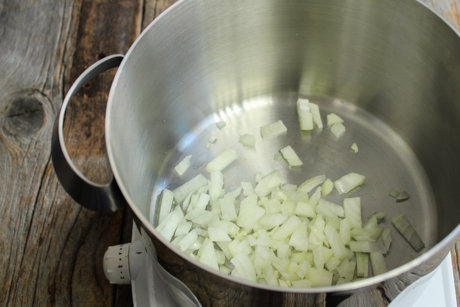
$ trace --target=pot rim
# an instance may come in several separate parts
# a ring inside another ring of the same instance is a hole
[[[442,253],[445,248],[453,245],[455,240],[460,236],[460,224],[456,227],[443,239],[428,251],[407,263],[383,274],[344,284],[325,287],[299,288],[284,288],[280,286],[271,286],[238,278],[225,274],[206,265],[190,257],[166,240],[161,235],[137,207],[124,185],[117,167],[114,163],[114,154],[109,141],[111,134],[109,128],[111,124],[111,115],[112,103],[116,88],[128,58],[130,57],[137,45],[150,30],[161,20],[167,17],[169,12],[174,10],[180,6],[189,5],[194,2],[204,0],[179,0],[167,9],[150,23],[139,36],[127,52],[114,78],[109,94],[107,105],[105,129],[105,137],[108,159],[115,179],[124,197],[134,213],[146,229],[166,246],[180,257],[207,272],[237,284],[269,291],[293,293],[301,293],[305,294],[339,292],[354,290],[378,284],[396,277],[413,269],[432,258]],[[454,27],[441,15],[424,3],[417,0],[416,2],[430,11],[443,21],[447,26],[451,28],[460,40],[460,32]]]

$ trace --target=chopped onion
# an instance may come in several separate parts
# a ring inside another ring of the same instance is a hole
[[[212,241],[208,239],[205,239],[205,240],[202,247],[202,252],[199,258],[199,261],[215,269],[219,270],[219,268],[215,251]]]
[[[344,135],[346,129],[344,125],[341,123],[339,122],[332,125],[331,130],[332,133],[337,139]]]
[[[252,185],[252,183],[248,182],[241,182],[241,186],[243,190],[243,195],[246,197],[252,194],[254,194],[254,189]]]
[[[303,165],[302,161],[301,161],[296,153],[292,148],[291,146],[288,146],[284,148],[280,150],[280,151],[283,156],[287,161],[290,166],[294,166],[295,167]]]
[[[388,252],[392,241],[392,237],[391,233],[390,228],[386,228],[382,233],[382,239],[386,249],[386,252]]]
[[[223,176],[222,172],[218,171],[216,171],[211,173],[210,177],[209,188],[209,193],[210,197],[212,200],[216,200],[222,193],[223,189],[223,185],[224,181],[223,180]]]
[[[174,210],[174,211],[168,214],[158,226],[157,229],[163,236],[166,240],[171,241],[171,237],[172,238],[177,227],[181,221],[183,217],[183,215],[182,211],[178,205]]]
[[[223,272],[239,278],[278,286],[311,287],[336,285],[353,281],[355,271],[358,278],[368,276],[367,268],[370,254],[372,268],[375,275],[386,271],[385,255],[391,243],[391,233],[378,225],[378,221],[384,218],[385,214],[381,211],[371,215],[364,224],[361,220],[361,206],[359,197],[343,199],[343,207],[322,198],[330,193],[334,185],[339,192],[346,193],[363,183],[365,177],[351,172],[334,183],[324,175],[314,177],[307,180],[299,186],[283,183],[280,170],[276,170],[264,177],[260,173],[256,175],[257,182],[255,186],[250,182],[241,182],[236,189],[226,193],[224,187],[224,178],[219,166],[213,166],[216,170],[210,172],[210,180],[200,175],[187,182],[172,192],[166,189],[162,193],[159,223],[157,229],[164,237],[193,258]],[[218,156],[207,165],[214,163],[221,165],[228,163],[217,160]],[[241,191],[245,195],[240,202]]]
[[[158,219],[159,225],[163,220],[171,211],[172,206],[174,198],[174,193],[167,189],[162,190],[160,205],[159,220]]]
[[[202,175],[200,174],[190,180],[179,187],[174,191],[174,198],[176,202],[180,203],[186,198],[189,193],[193,193],[197,191],[200,188],[208,183],[208,180]]]
[[[304,130],[308,131],[313,129],[313,114],[311,113],[310,104],[308,99],[303,99],[299,98],[297,102],[297,111],[299,119],[300,129],[300,130]]]
[[[360,278],[367,278],[368,276],[369,257],[368,254],[364,253],[359,253],[359,251],[356,255],[357,265],[356,276]]]
[[[260,131],[262,138],[265,138],[274,136],[278,135],[287,131],[287,129],[281,120],[277,120],[279,121],[260,127]]]
[[[351,150],[356,153],[358,153],[359,149],[356,143],[353,143],[351,147]]]
[[[353,228],[361,229],[362,227],[361,212],[360,197],[356,197],[352,198],[348,198],[344,199],[343,203],[344,211],[345,218],[348,218],[350,221],[352,229]]]
[[[334,186],[332,181],[328,178],[323,184],[322,187],[321,192],[323,196],[325,196],[329,195],[332,191]]]
[[[240,137],[240,143],[244,145],[244,146],[251,147],[255,147],[255,139],[254,135],[250,134],[245,134]]]
[[[324,175],[320,175],[309,179],[303,183],[299,186],[298,191],[300,191],[308,193],[314,189],[317,186],[325,182],[327,177]]]
[[[319,108],[317,104],[311,103],[309,105],[311,114],[312,114],[314,124],[320,129],[324,128],[323,127],[323,124],[321,118]]]
[[[400,194],[400,192],[394,188],[393,188],[391,192],[390,191],[389,195],[396,199]]]
[[[258,183],[254,191],[259,197],[263,197],[268,195],[272,191],[276,188],[280,186],[282,181],[280,172],[277,170],[262,178]]]
[[[334,125],[336,123],[342,123],[343,121],[344,120],[335,114],[333,113],[327,115],[327,125],[330,126]]]
[[[217,139],[217,137],[215,136],[211,136],[208,138],[208,142],[211,143],[215,143],[215,142]]]
[[[216,126],[220,129],[221,129],[226,126],[226,122],[222,122],[224,121],[216,123]]]
[[[355,173],[349,173],[338,180],[334,182],[334,185],[339,194],[342,194],[347,193],[357,187],[363,184],[364,181],[366,177],[362,175]]]
[[[401,192],[396,198],[396,201],[399,202],[403,202],[409,199],[410,197],[410,195],[406,192],[405,191]]]
[[[415,250],[416,251],[418,251],[424,247],[425,245],[418,234],[408,220],[405,215],[401,212],[398,212],[391,220],[391,221],[396,228],[404,237],[411,245]]]
[[[384,257],[381,253],[377,252],[371,252],[370,254],[370,258],[372,269],[374,276],[377,275],[379,275],[387,272],[388,271],[386,263]]]
[[[192,157],[192,155],[187,155],[175,168],[175,170],[179,176],[182,176],[189,168],[191,164],[190,161]]]
[[[238,156],[235,150],[229,149],[223,152],[216,157],[210,162],[208,164],[206,167],[206,171],[210,173],[218,171],[221,171],[231,164],[233,162],[238,159]]]

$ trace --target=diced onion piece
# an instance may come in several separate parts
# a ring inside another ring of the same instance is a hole
[[[308,217],[312,218],[316,217],[316,214],[315,209],[310,203],[306,202],[297,202],[294,213],[298,216]]]
[[[371,252],[370,254],[370,258],[373,274],[374,276],[382,274],[387,272],[388,271],[386,263],[383,254],[382,254],[378,252]]]
[[[203,186],[208,184],[208,180],[202,175],[200,174],[198,175],[174,190],[174,197],[176,201],[176,202],[180,203],[186,198],[189,193],[193,193]]]
[[[344,199],[343,203],[344,211],[345,218],[349,218],[351,225],[352,228],[358,228],[358,229],[362,228],[361,209],[360,201],[360,197],[356,197],[352,198],[348,198]]]
[[[215,136],[211,136],[208,138],[208,142],[211,143],[215,143],[215,142],[217,139],[217,137]]]
[[[227,274],[227,275],[231,273],[231,269],[230,269],[224,265],[219,265],[219,269],[222,273]]]
[[[261,226],[266,228],[268,229],[272,229],[272,228],[280,225],[286,221],[287,217],[281,214],[277,213],[273,214],[267,214],[262,217],[258,222]]]
[[[210,162],[208,164],[206,167],[206,171],[210,173],[217,171],[221,171],[231,164],[233,162],[238,159],[238,156],[235,150],[231,149],[228,149],[223,152],[216,157]]]
[[[213,246],[213,242],[208,239],[206,239],[203,244],[202,248],[202,252],[199,258],[199,261],[211,267],[212,268],[219,270],[219,268],[216,255],[215,250]]]
[[[183,215],[182,211],[180,208],[180,206],[176,206],[173,212],[169,213],[158,226],[157,229],[163,236],[166,240],[170,241],[173,236],[176,229],[179,224],[184,216]]]
[[[344,125],[341,123],[339,122],[332,125],[331,130],[332,133],[337,139],[341,137],[345,133],[346,129]]]
[[[324,232],[333,252],[335,257],[341,259],[345,258],[348,255],[347,250],[339,235],[338,231],[334,228],[329,226],[331,225],[329,223],[325,228]]]
[[[406,192],[405,191],[401,192],[396,198],[396,201],[399,202],[403,202],[409,199],[410,197],[410,195]]]
[[[355,173],[349,173],[338,180],[334,182],[334,185],[339,194],[343,195],[341,194],[347,193],[357,187],[363,184],[364,181],[366,177],[362,175]]]
[[[163,220],[171,211],[172,206],[174,197],[174,193],[168,189],[164,189],[162,192],[161,200],[160,204],[159,221],[158,219],[159,225]]]
[[[207,143],[206,148],[209,149],[211,145],[210,143]]]
[[[187,155],[177,166],[176,164],[175,170],[179,176],[182,176],[189,168],[191,164],[190,161],[192,157],[192,155]]]
[[[374,252],[378,252],[382,254],[385,253],[385,248],[380,241],[375,242],[361,241],[350,241],[349,244],[350,250],[353,252],[369,253]]]
[[[346,218],[345,218],[340,221],[340,227],[339,234],[341,238],[343,243],[346,245],[348,245],[350,241],[351,237],[350,232],[351,228],[351,224],[350,219]]]
[[[305,223],[301,223],[293,232],[289,241],[289,245],[293,246],[296,250],[305,252],[308,250],[308,246],[307,229],[307,224]]]
[[[194,206],[193,210],[194,209],[197,208],[202,209],[206,209],[207,206],[209,202],[210,198],[209,194],[201,193],[200,192],[198,200]]]
[[[306,279],[310,281],[313,287],[331,286],[332,284],[333,273],[323,269],[314,268],[310,268],[307,272],[306,276]]]
[[[359,253],[359,251],[356,255],[357,265],[356,276],[362,278],[367,278],[368,276],[369,257],[368,254],[364,253]]]
[[[250,134],[245,134],[240,137],[240,143],[244,145],[244,146],[251,147],[255,147],[255,139],[254,135]]]
[[[243,253],[239,253],[232,258],[230,262],[235,266],[234,270],[232,271],[232,275],[234,275],[234,271],[236,270],[237,276],[239,277],[247,280],[256,282],[257,281],[256,272],[252,263],[249,257]]]
[[[327,125],[330,126],[334,125],[336,123],[342,123],[343,121],[344,120],[335,114],[333,113],[327,115]]]
[[[303,99],[299,98],[297,102],[297,110],[299,121],[300,126],[300,130],[306,130],[304,131],[312,130],[313,128],[313,114],[311,113],[310,104],[308,99]]]
[[[312,114],[314,124],[320,129],[324,128],[323,127],[323,124],[321,118],[319,108],[317,104],[311,103],[309,105],[311,114]]]
[[[281,179],[281,175],[279,170],[277,170],[262,178],[258,183],[254,191],[259,197],[263,197],[268,195],[272,191],[276,188],[280,186],[282,181]]]
[[[400,194],[400,192],[394,188],[393,188],[391,192],[390,191],[389,195],[396,199]]]
[[[263,177],[261,173],[256,173],[254,177],[254,181],[257,183],[259,183],[262,179]]]
[[[328,201],[324,199],[320,199],[318,204],[315,209],[315,211],[319,214],[329,217],[344,217],[344,211],[343,207],[340,206]]]
[[[216,200],[221,194],[223,190],[223,185],[224,181],[223,180],[223,176],[222,172],[218,171],[217,171],[210,173],[209,192],[210,197],[212,200]]]
[[[187,250],[198,238],[198,236],[195,230],[193,230],[188,233],[180,240],[178,244],[179,248],[183,251]]]
[[[351,147],[351,150],[356,153],[358,153],[359,149],[356,143],[353,143]]]
[[[183,221],[185,222],[181,222],[176,229],[175,234],[173,235],[178,236],[183,234],[187,234],[189,233],[192,226],[192,224],[191,222]]]
[[[321,197],[321,192],[322,188],[320,187],[318,187],[314,193],[312,195],[309,201],[309,202],[312,206],[316,207]]]
[[[382,233],[382,239],[386,249],[386,252],[388,252],[392,241],[392,237],[391,233],[390,228],[385,228],[383,232]]]
[[[277,120],[279,121],[260,127],[260,131],[262,138],[265,138],[274,136],[278,135],[287,131],[287,129],[281,120]]]
[[[241,227],[253,228],[260,218],[265,214],[265,210],[257,205],[257,194],[251,194],[251,195],[242,200],[240,204],[240,208],[236,224]]]
[[[373,214],[368,217],[368,219],[376,218],[377,220],[381,220],[385,218],[385,212],[377,212]]]
[[[317,186],[321,184],[326,181],[327,177],[324,175],[318,175],[320,176],[316,176],[307,180],[299,186],[297,190],[303,192],[309,193],[311,191]]]
[[[280,150],[280,151],[283,156],[287,161],[290,166],[294,166],[294,167],[303,165],[302,161],[300,159],[296,153],[292,148],[291,146],[288,146],[284,148]]]
[[[285,239],[294,232],[298,225],[301,224],[301,221],[297,216],[293,215],[288,218],[275,233],[272,234],[272,239],[277,240],[283,240]]]
[[[418,251],[424,247],[425,245],[418,234],[408,220],[405,215],[401,212],[399,212],[390,220],[397,229],[411,245],[415,250],[416,251]]]
[[[325,196],[329,195],[332,191],[334,186],[332,181],[328,178],[323,184],[322,187],[321,192],[323,196]]]
[[[240,186],[238,187],[234,190],[227,193],[226,193],[224,197],[226,198],[230,198],[235,199],[240,195],[242,191],[242,187]]]
[[[226,228],[216,227],[208,227],[208,236],[211,241],[227,242],[231,240],[227,233],[227,229]]]
[[[254,193],[254,189],[252,183],[248,182],[241,182],[241,186],[243,190],[243,195],[246,197]]]
[[[224,121],[216,123],[216,126],[220,129],[221,129],[226,126],[226,122],[222,122]]]

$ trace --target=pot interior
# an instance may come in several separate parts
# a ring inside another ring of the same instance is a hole
[[[298,184],[311,177],[324,174],[333,181],[350,172],[357,172],[367,177],[363,187],[341,196],[336,193],[328,199],[340,204],[345,197],[361,196],[363,218],[377,211],[384,211],[387,215],[382,225],[389,226],[392,215],[403,210],[427,246],[417,254],[397,231],[392,227],[393,243],[387,262],[389,270],[397,267],[406,256],[423,254],[444,239],[460,222],[459,190],[460,174],[460,106],[460,40],[457,33],[435,14],[418,2],[406,0],[369,1],[353,0],[243,1],[189,0],[174,6],[147,28],[129,51],[118,72],[110,94],[107,117],[107,145],[116,179],[131,206],[156,226],[158,213],[157,196],[166,187],[173,189],[200,173],[208,175],[204,169],[208,161],[227,148],[236,149],[240,159],[223,171],[226,191],[233,190],[240,181],[254,181],[254,173],[267,174],[276,169],[281,171],[284,182]],[[296,103],[298,97],[308,98],[319,106],[324,124],[328,113],[335,113],[344,119],[347,132],[337,140],[328,127],[308,133],[299,131]],[[274,161],[274,154],[286,145],[291,145],[305,164],[299,169],[290,169],[285,161]],[[281,119],[288,129],[286,134],[270,139],[260,138],[259,127]],[[174,173],[174,166],[187,155],[193,155],[191,169],[181,178]],[[239,137],[246,133],[256,135],[256,148],[252,149],[240,145]],[[410,193],[409,201],[397,203],[389,194],[393,188]],[[207,149],[208,137],[217,136],[217,141]],[[224,120],[227,126],[220,130],[215,125]],[[354,154],[350,148],[355,142],[360,151]]]

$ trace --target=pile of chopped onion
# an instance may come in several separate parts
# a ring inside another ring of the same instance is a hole
[[[272,285],[291,287],[315,287],[336,285],[368,277],[368,262],[370,261],[374,275],[387,271],[384,255],[386,254],[391,243],[391,234],[389,228],[379,227],[379,221],[384,217],[384,213],[377,213],[369,217],[364,223],[361,219],[361,205],[359,197],[345,198],[342,204],[336,204],[322,197],[331,193],[334,186],[340,194],[362,184],[365,177],[354,173],[345,176],[334,182],[322,175],[311,178],[299,186],[284,183],[278,170],[260,178],[258,183],[243,182],[234,190],[226,193],[222,171],[212,171],[209,180],[200,174],[172,192],[165,188],[162,194],[158,230],[166,239],[190,256],[221,272],[252,281]]]
[[[275,286],[305,288],[338,285],[369,277],[369,261],[373,276],[387,272],[385,257],[390,248],[392,240],[391,229],[380,225],[385,216],[385,212],[376,212],[363,221],[361,215],[361,197],[345,197],[342,204],[337,204],[325,198],[335,190],[341,196],[363,185],[366,177],[353,172],[333,181],[325,175],[312,177],[298,186],[283,182],[280,171],[276,170],[264,176],[260,173],[255,174],[255,183],[243,182],[234,190],[225,191],[223,170],[239,158],[234,149],[228,149],[216,156],[206,167],[210,179],[200,174],[172,191],[164,189],[161,195],[159,217],[157,229],[163,237],[191,257],[221,272],[247,280]],[[300,98],[296,103],[301,130],[312,130],[315,125],[319,130],[323,127],[318,105]],[[390,220],[417,252],[425,245],[401,211]],[[278,161],[283,157],[291,167],[303,166],[302,161],[291,146],[285,146],[273,158]],[[262,139],[277,136],[288,130],[280,120],[259,128]],[[332,112],[327,117],[327,124],[337,139],[344,134],[343,120]],[[180,177],[190,166],[191,156],[186,156],[175,168]],[[240,143],[248,147],[255,147],[255,136],[248,134],[240,136]],[[390,194],[399,201],[408,200],[410,195],[393,190]],[[210,136],[208,145],[216,141],[216,136]],[[216,124],[220,130],[225,126],[225,121]],[[352,151],[358,152],[357,144],[352,144]]]

